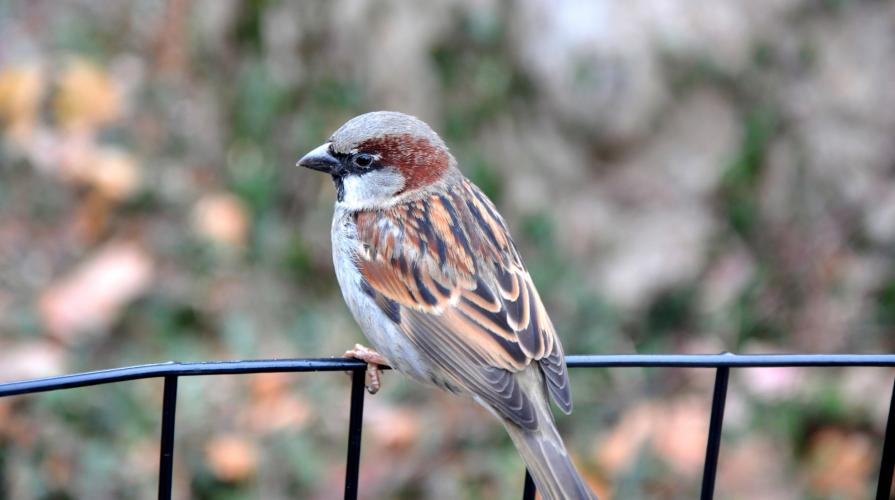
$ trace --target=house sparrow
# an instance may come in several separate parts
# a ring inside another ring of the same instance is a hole
[[[491,201],[458,170],[457,163],[440,137],[423,121],[401,113],[381,111],[360,115],[343,124],[325,143],[305,155],[297,165],[331,174],[337,193],[332,229],[333,257],[337,278],[349,309],[376,351],[358,346],[347,354],[374,364],[387,364],[414,379],[473,399],[497,416],[506,428],[544,499],[595,499],[574,466],[556,428],[548,400],[568,414],[572,407],[569,378],[560,341],[504,223]]]

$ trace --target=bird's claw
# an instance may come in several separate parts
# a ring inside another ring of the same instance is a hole
[[[376,394],[381,387],[381,372],[379,366],[388,364],[384,357],[377,352],[360,344],[356,344],[354,348],[345,352],[343,357],[358,359],[367,362],[367,368],[366,372],[367,380],[365,386],[367,391],[371,394]]]

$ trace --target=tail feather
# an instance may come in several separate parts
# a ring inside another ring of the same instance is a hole
[[[544,500],[598,500],[590,490],[572,462],[551,418],[541,421],[538,429],[533,431],[524,429],[509,422],[505,422],[505,426],[515,445],[533,478],[539,492]]]

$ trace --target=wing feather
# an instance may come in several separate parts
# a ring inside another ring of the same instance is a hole
[[[502,220],[489,200],[472,184],[465,179],[460,185],[443,194],[435,194],[379,212],[360,212],[356,214],[359,249],[356,262],[364,280],[364,290],[398,327],[455,385],[475,394],[501,414],[523,427],[537,427],[536,411],[516,382],[515,373],[534,364],[540,369],[551,397],[563,411],[571,411],[571,401],[567,372],[561,346],[541,300]]]

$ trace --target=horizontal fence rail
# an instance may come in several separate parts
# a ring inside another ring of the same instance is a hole
[[[350,371],[352,375],[344,499],[351,500],[357,499],[364,399],[366,362],[344,358],[322,358],[317,359],[286,359],[198,362],[171,362],[119,368],[0,384],[0,398],[12,396],[99,385],[149,378],[163,378],[164,384],[159,466],[158,499],[165,500],[171,499],[178,377],[281,372],[305,372]],[[719,457],[724,414],[730,370],[736,368],[789,367],[895,367],[895,354],[777,354],[739,355],[724,353],[715,355],[647,355],[629,354],[607,355],[571,355],[566,358],[568,368],[633,368],[637,367],[676,368],[712,368],[716,371],[700,499],[708,500],[713,498]],[[894,379],[882,448],[876,500],[889,500],[895,469],[895,381]],[[534,500],[536,487],[526,471],[523,499]]]

